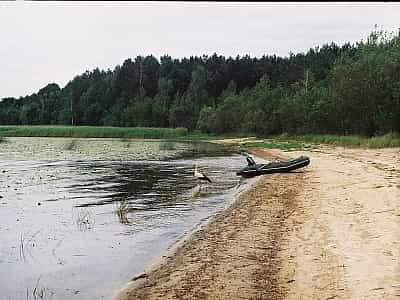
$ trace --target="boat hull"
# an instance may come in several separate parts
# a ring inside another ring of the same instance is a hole
[[[250,166],[248,166],[240,170],[236,174],[239,176],[248,177],[252,177],[267,174],[280,173],[284,173],[304,167],[309,165],[310,161],[309,157],[305,156],[301,156],[297,158],[287,161],[283,161],[273,162],[266,164],[257,164]]]

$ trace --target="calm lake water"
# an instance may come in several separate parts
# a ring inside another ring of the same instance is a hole
[[[219,146],[206,143],[193,143],[112,139],[26,138],[8,138],[6,143],[0,143],[0,299],[57,299],[108,299],[135,275],[141,273],[148,265],[157,261],[172,244],[216,213],[227,207],[238,193],[253,181],[240,182],[235,172],[246,164],[245,158]],[[213,180],[213,184],[204,184],[200,189],[193,175],[193,163]]]

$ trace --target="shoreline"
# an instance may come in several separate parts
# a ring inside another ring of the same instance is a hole
[[[258,190],[263,183],[261,182],[266,179],[261,176],[252,179],[256,180],[243,191],[236,195],[235,198],[226,209],[210,218],[206,223],[200,224],[170,247],[160,260],[147,267],[145,272],[141,274],[138,274],[132,278],[131,282],[127,283],[121,290],[117,291],[113,299],[118,300],[151,298],[154,296],[135,295],[131,295],[132,291],[143,289],[147,286],[147,281],[155,280],[150,278],[161,271],[163,268],[169,269],[171,264],[175,264],[175,260],[186,252],[188,252],[187,248],[191,248],[197,241],[206,240],[209,233],[216,226],[222,223],[226,223],[226,218],[233,214],[244,205],[249,205],[248,200],[248,193],[258,193]],[[266,159],[265,155],[257,149],[247,149],[248,152],[256,156],[256,160]],[[268,159],[281,159],[286,158],[281,153],[273,151],[268,152]],[[281,218],[283,219],[287,216],[280,210]],[[277,228],[271,232],[272,235],[276,235]],[[159,299],[164,298],[165,294],[155,298]],[[271,250],[270,256],[277,256]],[[187,296],[181,295],[177,298],[181,297],[185,298]],[[296,191],[292,191],[291,193],[296,193]],[[277,237],[272,238],[277,240]],[[272,279],[273,274],[270,274]]]
[[[127,283],[131,288],[131,284],[136,285],[138,280],[147,276],[147,274],[155,271],[162,266],[167,263],[169,258],[173,257],[185,243],[190,243],[196,233],[203,231],[207,231],[209,224],[214,222],[218,222],[220,218],[223,218],[225,211],[230,209],[235,203],[242,194],[247,192],[250,189],[255,187],[260,179],[258,178],[252,182],[248,183],[246,187],[241,191],[238,192],[233,195],[234,198],[229,203],[222,211],[218,212],[214,215],[212,215],[205,221],[199,223],[192,229],[188,232],[183,234],[178,240],[168,247],[167,251],[158,259],[153,263],[152,263],[145,268],[145,271],[139,274],[133,274],[132,283]]]
[[[225,217],[224,216],[228,210],[233,210],[240,197],[251,189],[256,188],[262,177],[258,177],[256,178],[251,178],[249,183],[240,191],[234,193],[233,198],[224,209],[216,214],[211,216],[204,222],[199,223],[191,230],[180,237],[176,242],[172,244],[162,256],[145,268],[144,272],[137,274],[133,274],[131,281],[127,283],[115,293],[112,299],[117,300],[121,300],[125,299],[126,293],[136,288],[141,284],[143,279],[148,277],[148,274],[155,272],[162,267],[169,263],[170,259],[172,258],[187,244],[193,243],[196,234],[206,232],[211,223],[218,222]],[[262,157],[256,157],[262,160]]]
[[[221,215],[181,244],[173,255],[166,258],[165,263],[136,281],[131,287],[119,293],[117,300],[134,299],[332,299],[397,299],[400,295],[400,243],[398,239],[400,228],[400,189],[399,178],[400,148],[390,148],[375,150],[324,147],[317,150],[284,152],[278,150],[252,149],[254,155],[282,158],[304,154],[311,157],[311,165],[299,171],[262,177],[255,185],[245,192]]]

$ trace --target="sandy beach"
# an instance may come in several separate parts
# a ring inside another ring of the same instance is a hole
[[[134,279],[122,290],[118,292],[115,298],[120,300],[137,299],[362,299],[400,299],[400,148],[372,150],[321,147],[317,150],[289,152],[283,152],[278,150],[252,149],[253,155],[267,159],[285,159],[305,155],[310,157],[311,163],[308,167],[289,173],[263,176],[255,185],[241,195],[233,205],[178,245],[156,266],[151,268],[139,278]]]

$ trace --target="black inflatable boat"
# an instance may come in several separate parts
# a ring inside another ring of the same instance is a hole
[[[247,156],[248,166],[240,170],[236,174],[239,176],[248,177],[252,177],[265,174],[280,173],[288,172],[309,165],[310,161],[309,157],[305,156],[301,156],[297,158],[287,161],[282,161],[272,162],[265,164],[255,164],[254,160],[250,157]]]

